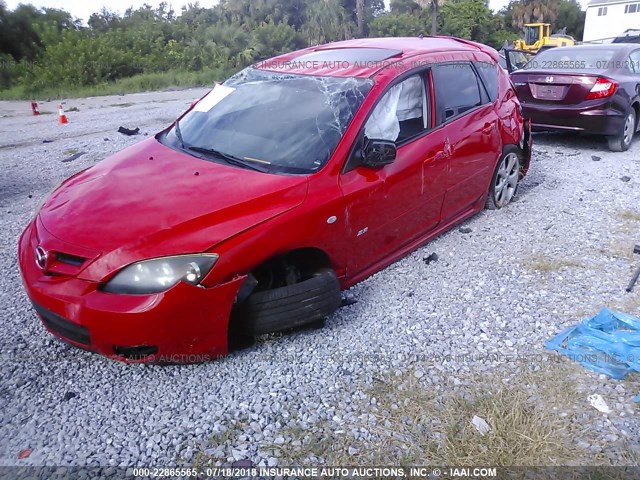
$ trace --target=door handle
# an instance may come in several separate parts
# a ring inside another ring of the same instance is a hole
[[[492,133],[494,126],[494,124],[492,123],[486,122],[488,123],[485,123],[482,129],[482,134],[488,135]]]

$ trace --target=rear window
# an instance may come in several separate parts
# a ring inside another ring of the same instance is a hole
[[[498,95],[498,67],[496,64],[485,62],[473,62],[480,76],[489,96],[490,101],[492,102],[496,100]]]
[[[523,68],[526,70],[541,69],[568,70],[582,69],[593,70],[601,70],[611,68],[614,64],[612,60],[618,51],[614,49],[585,49],[572,47],[567,49],[559,49],[553,48],[540,53],[529,61]]]

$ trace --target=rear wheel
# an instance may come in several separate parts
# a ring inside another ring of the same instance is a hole
[[[635,111],[631,106],[630,109],[627,113],[621,131],[615,136],[608,137],[608,144],[611,151],[620,152],[628,150],[631,144],[636,128],[636,116]]]
[[[499,209],[504,207],[511,202],[517,190],[521,172],[521,165],[517,148],[513,146],[506,147],[493,175],[485,207],[491,210]]]

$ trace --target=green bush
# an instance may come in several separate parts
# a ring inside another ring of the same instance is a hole
[[[23,98],[135,91],[210,83],[254,62],[309,45],[349,39],[360,34],[375,37],[428,35],[431,31],[430,9],[421,6],[429,3],[406,0],[391,1],[391,13],[383,12],[382,0],[322,0],[223,0],[211,9],[189,4],[178,16],[164,2],[156,9],[147,5],[135,10],[131,8],[122,16],[105,8],[92,14],[86,28],[65,11],[21,5],[12,11],[0,0],[0,98]],[[440,0],[438,20],[439,33],[480,41],[499,48],[504,41],[516,38],[519,34],[512,26],[530,5],[515,0],[497,14],[492,13],[485,0]],[[545,8],[561,22],[576,32],[583,16],[576,0],[559,0],[545,3]]]

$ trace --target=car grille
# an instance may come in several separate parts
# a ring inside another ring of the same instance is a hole
[[[56,314],[34,303],[33,305],[35,310],[40,316],[43,322],[48,329],[69,340],[86,345],[90,345],[90,337],[88,329],[79,325],[75,324]]]

